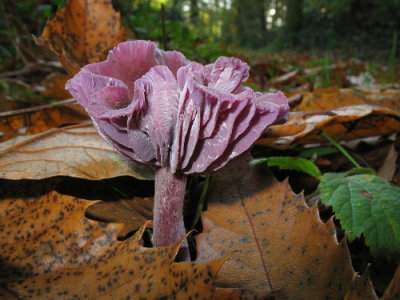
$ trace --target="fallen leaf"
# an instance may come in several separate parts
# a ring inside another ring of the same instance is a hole
[[[36,107],[11,111],[0,113],[0,142],[4,141],[19,135],[31,135],[46,131],[50,129],[68,124],[72,124],[79,123],[89,118],[87,114],[81,106],[77,104],[75,100],[71,99],[54,104],[38,106]]]
[[[398,266],[396,271],[389,285],[385,291],[384,296],[383,294],[382,300],[396,300],[400,299],[400,266]]]
[[[331,137],[335,140],[352,140],[372,136],[389,135],[400,131],[400,113],[392,110],[377,106],[367,105],[355,105],[353,106],[347,106],[322,112],[292,112],[286,124],[270,126],[265,132],[264,136],[258,140],[257,144],[264,145],[279,149],[285,149],[290,145],[294,143],[305,144],[325,143],[327,141],[319,135],[322,129]]]
[[[293,111],[317,111],[328,110],[345,106],[364,104],[375,105],[387,108],[395,111],[400,112],[400,91],[393,90],[376,92],[371,92],[359,89],[345,88],[347,89],[341,89],[334,87],[335,88],[316,89],[312,92],[305,92],[301,104],[296,107]]]
[[[290,83],[298,79],[302,72],[299,70],[295,70],[288,73],[275,77],[270,80],[270,84],[274,86],[282,86]]]
[[[351,286],[349,290],[346,294],[344,298],[344,300],[377,300],[379,299],[376,294],[368,273],[369,272],[365,272],[360,276],[355,276],[351,284]]]
[[[212,177],[209,195],[208,209],[202,215],[203,232],[196,237],[199,261],[208,260],[231,253],[231,258],[222,267],[217,279],[217,286],[229,287],[231,286],[246,287],[253,290],[276,290],[289,299],[342,299],[350,286],[354,273],[345,240],[338,243],[332,218],[325,224],[320,219],[316,206],[307,207],[302,195],[297,195],[292,192],[287,182],[280,183],[270,176],[265,176],[260,170],[248,167],[248,159],[241,158]]]
[[[397,164],[396,164],[398,157],[399,159],[399,154],[396,150],[393,144],[391,146],[387,155],[385,159],[381,165],[377,174],[379,176],[389,181],[391,181],[393,178],[396,172]]]
[[[0,144],[0,178],[17,180],[22,179],[40,179],[58,176],[68,176],[95,180],[120,176],[130,176],[140,179],[146,179],[148,180],[153,178],[153,171],[147,166],[137,164],[130,162],[123,158],[102,138],[99,135],[91,122],[86,122],[76,125],[54,129],[32,136],[20,136],[7,141]]]
[[[123,242],[117,241],[117,234],[122,224],[108,224],[89,220],[84,217],[84,212],[90,201],[59,194],[46,185],[36,185],[33,192],[41,196],[24,198],[6,198],[0,200],[0,243],[1,247],[0,262],[0,285],[7,290],[0,291],[4,295],[16,295],[18,299],[140,299],[188,299],[192,298],[213,299],[214,292],[213,285],[216,274],[226,258],[220,258],[211,262],[199,263],[177,263],[173,262],[180,247],[180,243],[162,248],[146,248],[141,246],[143,233],[147,225],[146,223],[134,236]],[[3,184],[3,196],[9,195],[16,186],[12,183],[8,186]],[[28,185],[25,192],[31,191],[33,185]],[[18,189],[17,194],[24,193]]]
[[[152,219],[153,215],[153,198],[146,197],[144,198],[135,197],[132,199],[123,199],[111,202],[99,201],[88,207],[86,211],[86,215],[91,218],[108,222],[124,223],[125,227],[121,232],[121,236],[125,236],[130,232],[135,231],[147,221]]]
[[[61,299],[119,299],[214,299],[213,281],[224,260],[220,259],[205,263],[192,263],[188,262],[180,263],[173,262],[180,245],[179,244],[161,248],[145,248],[140,245],[141,234],[144,228],[137,234],[125,242],[116,242],[114,246],[110,247],[104,255],[92,259],[88,265],[75,268],[66,268],[57,272],[18,282],[8,283],[8,289],[18,295],[19,299]]]
[[[123,224],[110,224],[93,221],[83,217],[85,210],[93,202],[61,194],[52,190],[52,183],[46,184],[40,184],[33,182],[25,185],[21,183],[17,185],[11,182],[7,183],[1,184],[0,201],[0,282],[7,282],[20,280],[54,272],[62,268],[69,268],[89,263],[95,257],[104,254],[109,246],[115,243],[116,237]],[[23,197],[21,195],[34,195]],[[9,197],[14,194],[19,196]]]
[[[53,19],[47,22],[46,26],[41,36],[35,39],[39,45],[47,48],[54,53],[70,75],[76,74],[81,67],[89,63],[97,62],[105,59],[108,51],[119,43],[126,40],[126,30],[120,23],[120,13],[113,10],[111,0],[98,1],[94,0],[68,0],[65,8],[58,11]]]
[[[5,300],[17,300],[17,298],[13,295],[4,289],[0,287],[0,299]]]
[[[65,85],[68,80],[71,79],[69,75],[58,72],[53,72],[55,73],[50,73],[40,84],[41,91],[41,95],[49,99],[62,100],[67,99],[71,97],[70,93],[65,89]]]

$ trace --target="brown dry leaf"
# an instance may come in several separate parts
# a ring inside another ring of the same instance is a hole
[[[32,183],[23,186],[24,190],[13,191],[18,186],[14,183],[3,184],[0,206],[0,243],[1,247],[0,258],[0,285],[7,290],[0,290],[0,295],[5,295],[9,292],[21,299],[140,299],[143,297],[147,299],[187,299],[191,298],[212,299],[214,293],[213,284],[216,274],[225,260],[224,258],[204,263],[175,263],[174,259],[179,249],[180,244],[162,248],[145,248],[141,246],[141,239],[147,223],[131,238],[123,242],[117,241],[117,235],[122,225],[118,224],[107,224],[89,220],[84,217],[84,212],[90,201],[59,194],[52,190],[52,185],[40,185]],[[8,198],[10,194],[38,194],[34,197]]]
[[[67,81],[71,78],[69,75],[58,72],[56,72],[49,74],[40,84],[42,89],[43,89],[40,94],[48,99],[62,100],[67,99],[71,97],[70,93],[65,89],[65,85]]]
[[[86,215],[91,218],[109,222],[124,223],[125,226],[120,236],[124,236],[128,233],[136,230],[148,220],[151,220],[153,216],[153,198],[147,197],[143,198],[135,197],[132,199],[123,199],[110,202],[100,201],[88,207],[86,211]]]
[[[123,242],[117,242],[106,250],[106,254],[94,258],[85,266],[73,268],[66,268],[53,273],[17,282],[8,283],[7,289],[18,295],[19,299],[67,299],[183,299],[215,299],[213,285],[214,279],[225,259],[221,259],[205,263],[192,263],[188,262],[180,263],[173,262],[180,245],[158,248],[145,248],[140,245],[141,235],[146,227],[143,227],[135,236]]]
[[[273,290],[280,291],[283,298],[294,299],[342,299],[350,286],[354,275],[346,242],[337,242],[334,225],[332,219],[326,223],[321,222],[316,206],[307,207],[302,195],[297,195],[292,192],[287,182],[280,183],[270,176],[265,176],[260,170],[248,167],[248,159],[241,158],[212,177],[210,188],[208,209],[202,215],[203,233],[197,236],[199,262],[230,254],[231,258],[223,266],[217,277],[217,286],[229,287],[234,286],[257,290]]]
[[[368,273],[369,272],[365,272],[360,276],[356,276],[353,280],[353,281],[349,290],[346,294],[344,300],[377,300],[379,299],[376,294]]]
[[[398,266],[394,276],[384,294],[382,298],[380,299],[385,300],[396,300],[400,299],[400,266]]]
[[[0,144],[0,178],[17,180],[22,179],[40,179],[58,176],[68,176],[95,180],[120,176],[130,176],[140,179],[151,179],[153,176],[153,171],[149,167],[129,162],[121,156],[102,138],[99,135],[91,122],[85,122],[81,124],[50,130],[43,133],[31,136],[21,136],[7,141]]]
[[[383,162],[384,163],[381,162],[377,175],[389,181],[391,181],[396,173],[397,165],[396,163],[399,157],[399,155],[398,150],[397,152],[394,145],[395,144],[391,145],[389,151],[386,156],[386,157]]]
[[[62,268],[74,267],[89,263],[93,258],[106,253],[108,247],[114,244],[118,233],[123,225],[119,224],[110,224],[93,221],[83,217],[85,210],[93,202],[74,197],[60,194],[52,190],[54,183],[44,184],[36,182],[16,184],[12,182],[3,183],[1,187],[0,206],[0,282],[7,282],[20,280],[54,272]]]
[[[59,127],[63,125],[79,123],[89,118],[87,114],[81,106],[77,104],[75,100],[71,99],[55,104],[45,105],[32,108],[11,111],[0,113],[0,142],[2,142],[18,135],[31,135],[46,131],[52,128]]]
[[[290,83],[294,81],[299,78],[302,74],[303,73],[299,70],[295,70],[288,73],[275,77],[270,80],[270,84],[273,86],[282,86]]]
[[[9,292],[4,289],[0,287],[0,299],[5,300],[17,300],[17,298]]]
[[[316,89],[312,92],[306,92],[300,105],[295,108],[294,111],[317,111],[328,110],[340,107],[353,105],[366,104],[381,106],[395,111],[400,112],[400,91],[391,90],[393,91],[372,92],[356,89],[346,88],[348,89],[341,89],[333,87],[335,88]]]
[[[284,149],[293,143],[308,144],[326,142],[319,134],[321,130],[325,130],[334,140],[351,140],[365,137],[387,135],[400,132],[400,112],[373,105],[355,105],[353,106],[347,106],[323,112],[292,112],[286,124],[272,126],[267,129],[264,136],[257,143],[263,145],[267,145],[275,148]]]
[[[70,75],[76,74],[81,67],[89,63],[97,62],[105,59],[107,55],[108,50],[115,46],[119,43],[126,40],[126,31],[120,22],[120,13],[113,10],[112,0],[95,1],[97,0],[69,0],[65,8],[58,11],[53,19],[47,22],[46,26],[41,36],[36,39],[38,44],[49,49],[54,53]]]

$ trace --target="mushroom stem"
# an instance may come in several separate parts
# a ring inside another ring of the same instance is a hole
[[[184,224],[183,213],[183,207],[187,176],[183,174],[176,173],[172,173],[166,168],[159,168],[155,174],[155,187],[154,208],[153,231],[153,243],[154,247],[166,246],[169,245],[174,244],[181,240],[186,233]],[[180,252],[180,258],[185,260],[189,259],[189,254],[186,241],[184,243]]]

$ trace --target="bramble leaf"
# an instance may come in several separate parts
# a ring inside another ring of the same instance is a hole
[[[364,234],[367,246],[370,246],[372,252],[376,253],[378,249],[384,248],[392,251],[400,249],[400,188],[391,184],[384,179],[374,175],[364,174],[346,176],[347,173],[327,173],[322,176],[320,185],[322,202],[332,206],[334,211],[342,226],[351,240]]]
[[[318,179],[321,177],[321,173],[317,166],[311,161],[306,159],[293,157],[271,157],[269,158],[254,159],[249,164],[254,165],[266,162],[270,167],[276,166],[282,169],[290,170],[294,170],[306,173]]]

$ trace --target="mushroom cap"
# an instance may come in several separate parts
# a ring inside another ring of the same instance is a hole
[[[283,122],[287,119],[289,110],[288,102],[283,93],[259,93],[241,85],[249,77],[249,66],[237,58],[219,57],[215,63],[204,66],[196,62],[190,62],[180,52],[159,50],[151,41],[129,41],[120,44],[110,52],[106,61],[87,65],[66,84],[66,88],[77,101],[86,109],[99,133],[121,153],[135,162],[168,168],[173,173],[179,171],[186,174],[212,172],[222,167],[231,159],[248,150],[256,140],[269,125]]]

